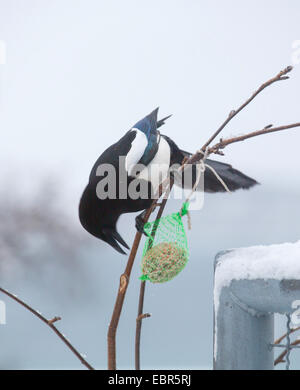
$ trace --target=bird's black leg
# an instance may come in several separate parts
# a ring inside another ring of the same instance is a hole
[[[144,219],[147,210],[144,210],[142,213],[137,216],[136,216],[135,220],[135,224],[137,231],[146,235],[147,237],[147,235],[144,231],[144,227],[145,223]]]

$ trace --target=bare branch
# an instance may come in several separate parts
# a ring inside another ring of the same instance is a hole
[[[244,103],[236,110],[232,110],[229,115],[228,117],[223,123],[217,130],[202,147],[202,151],[206,151],[205,150],[209,145],[220,133],[229,122],[241,111],[261,92],[266,88],[274,83],[278,81],[285,80],[289,78],[286,74],[292,71],[293,67],[292,66],[288,66],[274,77],[269,80],[261,85],[258,90],[255,91],[248,100]]]
[[[136,320],[139,321],[145,318],[147,318],[151,317],[151,314],[149,313],[145,313],[140,315],[139,315]]]
[[[22,300],[15,295],[11,293],[5,289],[0,287],[0,291],[24,307],[51,328],[73,353],[81,362],[84,365],[90,370],[94,370],[94,369],[83,357],[66,338],[53,324],[55,322],[61,319],[60,317],[54,317],[53,319],[49,320],[42,315],[41,313],[34,309]]]
[[[53,323],[58,321],[61,320],[61,317],[56,317],[58,316],[55,317],[48,321],[48,324],[53,324]]]
[[[136,325],[135,346],[135,368],[136,370],[140,370],[140,350],[141,332],[143,316],[142,311],[143,313],[144,300],[146,281],[141,281],[140,286],[139,300],[138,307],[138,315],[136,321]]]
[[[214,147],[209,148],[209,154],[215,153],[216,154],[220,154],[221,149],[223,149],[230,144],[243,141],[247,139],[252,138],[257,136],[285,130],[297,127],[300,127],[300,122],[296,123],[294,123],[289,125],[285,125],[277,127],[270,127],[270,125],[260,130],[255,131],[241,136],[233,137],[229,139],[223,140],[225,139],[219,140],[221,141],[213,146]]]
[[[116,370],[116,334],[119,322],[128,285],[132,269],[139,245],[141,240],[142,234],[137,230],[135,237],[126,266],[124,273],[120,276],[120,283],[117,296],[108,330],[107,338],[108,354],[108,370]],[[143,221],[146,223],[155,207],[158,198],[162,195],[161,192],[162,186],[160,185],[159,194],[155,199],[152,204],[147,211]]]
[[[284,363],[285,362],[284,358],[287,353],[287,350],[285,350],[276,358],[274,362],[274,366],[275,366],[280,363]],[[287,336],[287,333],[286,333],[283,335],[274,342],[275,346],[276,345],[280,344],[283,339]],[[290,330],[290,334],[291,334],[300,330],[300,327],[298,327]],[[291,346],[294,346],[300,343],[300,340],[297,340],[293,342],[292,341]]]
[[[275,345],[280,344],[280,343],[287,335],[287,333],[286,333],[283,335],[274,342]],[[295,328],[291,329],[289,333],[291,334],[299,330],[300,330],[300,327]]]

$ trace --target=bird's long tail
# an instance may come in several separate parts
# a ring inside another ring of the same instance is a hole
[[[255,180],[234,168],[229,164],[224,163],[209,159],[206,159],[205,163],[212,168],[212,169],[206,168],[204,175],[204,191],[213,193],[226,191],[225,187],[213,172],[214,170],[226,185],[230,191],[235,191],[239,189],[248,189],[259,183]],[[175,184],[186,189],[190,189],[194,186],[197,176],[197,169],[196,165],[190,165],[185,169],[183,174],[179,175],[174,175]],[[180,165],[185,157],[189,157],[193,154],[182,150],[168,137],[164,136],[171,148],[172,152],[172,164],[176,163]],[[200,181],[199,185],[196,190],[203,190],[202,182]]]
[[[204,173],[204,182],[200,182],[196,190],[203,190],[203,186],[202,183],[204,184],[204,191],[212,193],[221,192],[225,192],[227,187],[231,192],[241,189],[248,189],[259,183],[258,182],[228,164],[223,163],[210,159],[206,159],[205,163],[207,166]],[[196,181],[197,173],[196,164],[185,169],[185,171],[182,176],[175,175],[175,184],[185,188],[192,188]],[[214,170],[218,174],[215,175]],[[222,179],[218,179],[217,175]],[[213,169],[209,169],[210,166]]]

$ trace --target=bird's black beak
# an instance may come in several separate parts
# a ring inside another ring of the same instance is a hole
[[[103,240],[113,247],[115,250],[122,254],[126,254],[126,253],[119,244],[119,243],[129,250],[130,248],[120,235],[115,229],[111,228],[103,228],[102,230],[103,236]]]

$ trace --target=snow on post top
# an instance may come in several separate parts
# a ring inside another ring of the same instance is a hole
[[[223,287],[229,286],[232,280],[238,280],[245,279],[249,280],[258,279],[275,279],[279,280],[288,279],[300,279],[300,241],[293,243],[287,243],[265,246],[262,245],[244,248],[237,248],[226,252],[218,258],[216,266],[214,291],[215,305],[219,298],[219,295]]]

